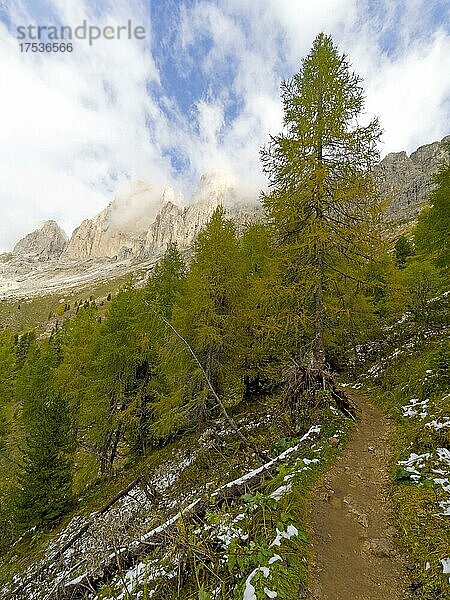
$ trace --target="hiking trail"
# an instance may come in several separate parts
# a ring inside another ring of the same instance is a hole
[[[388,495],[390,441],[394,427],[385,415],[362,395],[355,397],[358,409],[358,420],[348,443],[337,461],[324,476],[319,484],[311,504],[310,518],[313,535],[313,558],[311,566],[309,597],[313,600],[400,600],[408,597],[406,593],[407,584],[404,569],[404,561],[396,542],[397,532],[393,523],[393,510]]]

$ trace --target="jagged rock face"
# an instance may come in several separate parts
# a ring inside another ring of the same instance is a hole
[[[446,154],[440,142],[435,142],[420,147],[409,156],[404,152],[392,153],[387,155],[381,162],[377,170],[380,176],[382,193],[390,202],[388,213],[392,219],[407,221],[412,219],[419,213],[433,188],[433,175],[436,171],[439,164],[446,158]],[[450,141],[450,136],[446,136],[442,141]]]
[[[183,249],[190,246],[200,230],[209,220],[213,212],[219,205],[223,205],[236,220],[243,222],[256,215],[260,209],[260,205],[236,191],[231,180],[222,174],[214,173],[202,177],[189,205],[185,207],[182,195],[176,194],[170,186],[159,192],[144,182],[134,182],[128,190],[116,196],[114,200],[107,208],[94,218],[85,220],[75,231],[63,255],[64,258],[111,258],[150,257],[157,256],[164,252],[170,242],[175,242]]]
[[[171,188],[165,188],[162,193],[144,181],[134,181],[128,187],[118,194],[105,210],[92,219],[86,219],[74,232],[63,256],[65,258],[125,258],[142,255],[145,236],[150,226],[155,220],[164,204],[170,200],[176,201],[177,197]]]
[[[166,203],[158,214],[156,219],[150,228],[146,237],[144,247],[144,253],[149,256],[157,255],[164,251],[169,243],[174,242],[182,249],[190,247],[200,231],[209,220],[216,208],[221,205],[237,223],[244,223],[250,219],[254,219],[262,214],[262,208],[260,204],[251,198],[247,198],[236,190],[232,181],[220,173],[213,173],[202,176],[199,184],[188,207],[180,208],[170,202]]]
[[[256,193],[246,194],[226,175],[219,173],[203,175],[187,207],[182,196],[168,186],[162,190],[142,181],[135,181],[118,193],[108,207],[92,219],[86,219],[74,232],[68,244],[65,234],[54,221],[47,222],[43,228],[28,235],[15,246],[14,255],[28,255],[44,260],[60,256],[64,259],[85,259],[116,258],[120,260],[128,258],[155,258],[161,255],[171,242],[176,242],[181,249],[189,248],[202,228],[209,220],[217,206],[222,205],[240,228],[249,221],[262,216],[263,212]],[[388,216],[395,221],[411,222],[421,209],[433,187],[432,178],[439,164],[445,157],[445,153],[439,141],[419,148],[409,156],[405,152],[391,153],[382,160],[378,168],[382,195],[389,201]],[[443,140],[450,140],[449,135]]]
[[[60,257],[67,245],[68,239],[66,234],[54,220],[50,220],[45,222],[41,228],[37,229],[24,237],[16,244],[13,250],[13,257],[24,258],[31,258],[41,260],[49,260]]]

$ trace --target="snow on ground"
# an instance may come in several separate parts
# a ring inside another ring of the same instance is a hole
[[[411,452],[408,458],[404,460],[399,460],[397,464],[405,470],[409,475],[410,480],[414,483],[421,485],[431,482],[436,486],[440,487],[446,498],[437,502],[438,507],[443,511],[437,514],[444,516],[450,516],[450,453],[449,449],[438,447],[435,452],[430,452],[422,454],[418,454]]]
[[[148,593],[155,592],[158,588],[158,580],[167,577],[167,573],[176,573],[178,569],[178,558],[166,554],[158,561],[152,560],[144,561],[124,574],[117,576],[113,582],[116,597],[122,600],[122,596],[128,589],[128,593],[138,594],[137,589],[146,582]],[[299,457],[293,460],[293,456],[300,448],[302,444],[314,435],[320,433],[320,426],[316,425],[310,428],[300,441],[260,467],[252,470],[220,487],[209,494],[210,498],[217,497],[221,491],[240,485],[250,480],[264,469],[271,469],[273,465],[280,463],[289,469],[289,473],[284,477],[284,481],[290,481],[296,476],[320,462],[318,458],[309,459]],[[205,522],[198,526],[192,533],[200,538],[207,539],[210,543],[214,540],[224,552],[222,562],[226,564],[228,557],[228,549],[233,540],[237,540],[241,543],[249,541],[249,535],[241,526],[247,516],[245,511],[233,516],[229,511],[220,515],[220,521]],[[244,597],[252,600],[257,598],[256,589],[252,582],[259,572],[269,579],[271,566],[283,560],[279,554],[274,552],[269,558],[267,566],[260,566],[253,570],[246,579]],[[173,517],[133,542],[135,544],[150,539],[155,534],[166,530],[191,511],[202,498],[194,498],[188,505]],[[269,547],[280,547],[283,541],[298,535],[298,530],[292,523],[284,530],[276,529],[276,534]],[[277,598],[277,592],[267,583],[263,591],[266,598]],[[291,489],[291,484],[278,488],[275,500],[278,500]],[[258,505],[257,501],[250,509],[248,505],[246,510],[255,510]],[[127,583],[126,590],[123,583],[124,577]],[[213,591],[212,598],[217,595]]]
[[[427,406],[429,402],[429,399],[426,399],[420,402],[418,398],[412,398],[407,405],[402,406],[402,415],[405,417],[412,417],[419,416],[423,420],[427,415]]]
[[[0,592],[16,594],[13,598],[42,598],[39,589],[60,584],[67,586],[74,585],[86,578],[86,565],[90,565],[90,569],[94,571],[101,566],[105,556],[118,556],[145,525],[148,518],[148,514],[154,503],[153,491],[163,494],[174,484],[183,472],[196,458],[196,453],[179,453],[169,464],[165,464],[155,471],[150,479],[132,489],[106,512],[99,516],[95,511],[87,516],[75,516],[59,535],[48,546],[42,561],[30,567],[21,577],[17,576],[11,585],[5,586]],[[86,532],[55,562],[59,551],[87,522],[93,522]],[[43,584],[35,573],[40,569],[45,573],[47,583]],[[162,503],[168,506],[167,494]],[[20,589],[20,594],[13,591],[15,588]],[[51,566],[46,566],[55,561]]]
[[[167,530],[197,505],[204,497],[205,490],[194,490],[185,501],[187,505],[163,523],[146,532],[141,530],[149,520],[148,515],[155,498],[148,491],[156,490],[166,498],[162,500],[171,508],[165,493],[176,482],[180,475],[197,458],[195,453],[181,453],[173,458],[173,462],[164,465],[144,484],[137,486],[102,515],[94,513],[86,517],[76,516],[48,547],[42,562],[32,566],[23,574],[14,578],[13,582],[3,588],[2,593],[18,599],[34,600],[50,597],[60,585],[68,589],[89,579],[87,574],[103,568],[104,560],[116,560],[121,555],[147,542],[153,537]],[[139,562],[113,581],[117,594],[113,597],[121,600],[137,585],[163,578],[167,580],[176,575],[178,566],[166,558],[166,562],[146,560]],[[320,425],[315,425],[297,443],[268,462],[221,486],[214,492],[209,492],[210,497],[218,496],[219,492],[250,481],[255,475],[291,460],[303,444],[320,432]],[[247,516],[242,512],[226,521],[205,529],[223,548],[225,561],[228,545],[236,538],[244,542],[248,536],[239,524]],[[277,500],[290,491],[291,479],[320,460],[299,458],[292,463],[290,473],[285,478],[285,484],[277,492]],[[60,548],[82,527],[91,520],[91,527],[64,554],[55,561]],[[288,539],[295,533],[291,526],[286,532],[277,531],[277,536]],[[35,576],[38,569],[42,569],[40,576]],[[274,562],[281,559],[274,554]],[[49,590],[43,594],[42,589]],[[261,425],[255,421],[255,426]]]

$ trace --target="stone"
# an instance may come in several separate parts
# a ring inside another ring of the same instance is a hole
[[[183,196],[169,187],[162,188],[140,180],[132,181],[121,188],[107,207],[91,219],[85,219],[73,233],[69,241],[60,227],[53,221],[49,221],[17,243],[12,254],[13,259],[23,257],[45,261],[59,258],[67,264],[91,259],[123,261],[150,259],[158,259],[170,243],[176,242],[182,251],[189,250],[201,229],[209,220],[214,210],[219,206],[223,206],[228,216],[234,220],[239,232],[250,221],[259,219],[264,215],[257,191],[246,191],[242,182],[237,182],[222,172],[203,174],[190,201],[185,203]],[[433,187],[432,176],[446,155],[440,142],[434,142],[420,147],[409,156],[404,152],[390,153],[381,161],[376,170],[381,196],[388,201],[387,217],[397,223],[399,227],[410,226],[424,205]],[[11,260],[7,255],[1,261],[6,264]],[[450,139],[449,135],[441,141]]]
[[[363,513],[361,513],[354,509],[351,509],[350,512],[354,514],[357,522],[363,527],[368,529],[368,520],[367,516]]]
[[[332,447],[336,447],[339,446],[340,442],[339,438],[333,436],[329,438],[328,437],[328,442]]]
[[[379,558],[387,558],[391,557],[393,553],[393,549],[391,544],[389,540],[385,538],[381,538],[379,539],[373,539],[367,540],[364,544],[364,549],[371,552],[375,556]]]
[[[395,222],[410,222],[415,219],[417,215],[426,203],[427,198],[434,186],[432,179],[439,165],[444,159],[448,158],[442,146],[442,141],[450,141],[450,136],[446,136],[439,142],[435,142],[421,146],[409,156],[404,152],[390,153],[381,161],[376,171],[382,196],[388,203],[387,216]]]
[[[63,256],[70,259],[105,258],[123,260],[129,258],[156,258],[162,255],[170,243],[176,243],[181,250],[189,249],[199,232],[209,220],[217,206],[223,206],[228,214],[240,226],[262,215],[262,206],[256,199],[236,189],[234,181],[222,173],[210,173],[202,176],[189,204],[185,206],[183,196],[175,193],[172,188],[167,187],[160,191],[147,182],[140,181],[134,182],[116,196],[107,208],[92,219],[87,219],[75,230]]]
[[[33,259],[43,261],[59,258],[67,245],[68,239],[66,234],[54,220],[48,220],[39,228],[30,233],[20,240],[15,246],[12,253],[13,257]]]

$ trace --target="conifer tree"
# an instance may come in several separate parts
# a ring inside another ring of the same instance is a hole
[[[172,305],[183,281],[185,266],[175,245],[169,247],[163,258],[155,267],[144,289],[138,291],[130,284],[124,287],[111,301],[106,320],[101,324],[84,372],[85,384],[80,407],[80,426],[85,440],[98,457],[101,474],[105,474],[111,471],[122,443],[132,453],[144,454],[153,442],[151,427],[154,416],[154,405],[158,400],[164,378],[161,366],[161,352],[170,333],[161,317],[170,318]],[[93,404],[92,396],[97,400]]]
[[[273,295],[275,274],[273,273],[274,263],[274,250],[268,228],[263,223],[254,223],[247,227],[240,240],[240,255],[245,283],[245,288],[239,312],[236,333],[239,337],[240,357],[240,370],[242,371],[245,388],[245,397],[263,394],[270,389],[277,379],[276,375],[279,370],[278,356],[280,344],[276,337],[277,331],[275,313],[277,309],[276,300]]]
[[[336,288],[347,286],[358,278],[358,266],[370,259],[373,253],[371,228],[374,210],[374,189],[372,171],[379,158],[377,147],[380,131],[377,118],[364,126],[359,123],[364,106],[364,96],[360,77],[352,72],[346,56],[339,53],[331,38],[321,33],[316,38],[309,54],[302,62],[300,71],[290,80],[283,82],[281,91],[284,113],[284,132],[273,137],[261,153],[264,170],[269,178],[269,192],[263,195],[263,202],[277,242],[285,287],[290,290],[289,294],[297,303],[295,311],[307,334],[301,344],[309,344],[308,363],[317,370],[323,370],[325,365],[324,335],[328,322],[328,311],[331,305],[327,302],[327,295],[339,293]]]
[[[200,232],[195,245],[195,254],[180,298],[174,308],[173,323],[176,329],[187,341],[195,353],[215,391],[226,402],[231,403],[242,395],[242,384],[236,366],[239,356],[237,333],[238,312],[243,294],[243,286],[244,282],[239,253],[239,244],[233,223],[225,217],[224,209],[220,206],[215,211],[206,227]],[[170,403],[174,419],[173,425],[183,420],[183,414],[190,418],[205,419],[216,402],[210,397],[203,375],[192,361],[179,341],[175,339],[172,347],[177,348],[176,359],[180,366],[177,385]],[[180,380],[185,383],[180,387]]]
[[[179,251],[176,243],[169,245],[163,257],[155,266],[151,276],[148,281],[144,293],[144,305],[151,310],[147,313],[151,318],[152,314],[152,309],[160,312],[166,319],[170,318],[174,303],[182,288],[186,274],[186,267]]]
[[[57,522],[70,506],[72,501],[72,459],[73,445],[71,416],[65,397],[55,388],[53,378],[54,370],[60,360],[60,352],[57,344],[53,339],[41,347],[31,350],[18,379],[18,396],[22,403],[22,420],[25,437],[23,452],[23,468],[19,478],[20,487],[17,497],[17,515],[19,527],[24,530],[34,526],[49,526]]]

